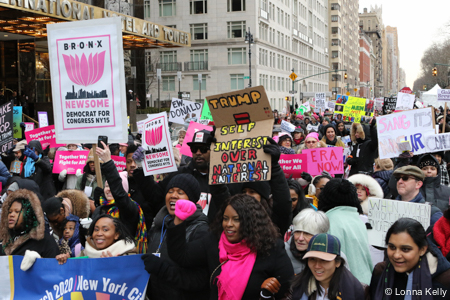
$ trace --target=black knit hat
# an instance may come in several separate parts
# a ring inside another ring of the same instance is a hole
[[[267,200],[269,199],[271,192],[270,184],[266,181],[260,181],[256,182],[247,182],[243,184],[242,189],[249,188],[254,190],[263,198]]]
[[[184,173],[176,175],[172,178],[166,188],[166,195],[170,189],[174,187],[180,188],[181,189],[185,192],[189,199],[191,201],[195,203],[199,200],[201,192],[199,183],[198,182],[196,178],[190,174]]]
[[[421,169],[427,166],[432,166],[439,170],[440,168],[439,164],[436,158],[434,157],[430,154],[425,154],[419,159],[418,166]]]
[[[334,131],[336,135],[336,129],[334,125],[330,123],[331,124],[328,124],[325,126],[323,132],[325,136],[326,134],[326,132],[328,128],[332,128]]]
[[[327,182],[325,186],[319,196],[319,200],[318,209],[325,212],[336,207],[341,206],[345,206],[356,207],[359,213],[363,214],[362,208],[358,199],[356,187],[349,181],[345,179],[338,179],[334,178]]]

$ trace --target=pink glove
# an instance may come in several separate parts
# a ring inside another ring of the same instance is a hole
[[[180,219],[184,221],[185,220],[189,217],[194,214],[197,209],[196,205],[191,201],[182,199],[176,201],[175,208],[175,215]]]

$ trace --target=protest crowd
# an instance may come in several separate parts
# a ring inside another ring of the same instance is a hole
[[[263,112],[261,116],[249,108],[250,117],[242,111],[229,112],[213,99],[207,97],[213,120],[218,113],[224,115],[222,123],[204,119],[198,114],[194,122],[189,114],[176,126],[165,116],[166,129],[171,126],[170,142],[156,148],[168,130],[159,132],[142,127],[137,134],[128,130],[128,140],[121,143],[73,143],[44,148],[38,139],[14,139],[14,147],[1,155],[0,180],[2,185],[0,231],[1,255],[23,255],[21,269],[28,273],[40,259],[54,259],[60,268],[75,258],[89,258],[112,262],[119,256],[141,254],[143,268],[150,274],[145,298],[152,300],[187,299],[294,299],[298,300],[347,299],[450,299],[450,187],[449,182],[450,146],[438,144],[438,136],[447,133],[442,117],[449,112],[442,109],[413,107],[409,110],[394,112],[372,108],[355,117],[346,115],[345,109],[313,108],[301,111],[292,107],[289,113]],[[165,152],[175,160],[176,166],[169,172],[148,171],[168,161],[157,154]],[[439,125],[441,133],[431,132],[432,140],[417,141],[417,133],[425,138],[425,126]],[[409,121],[409,133],[400,132],[402,139],[396,139],[396,132]],[[240,131],[242,142],[227,137]],[[122,276],[126,277],[127,266],[121,266]],[[74,160],[80,163],[78,168],[70,168]],[[341,98],[335,105],[343,106]],[[232,122],[226,123],[228,113]],[[350,96],[345,105],[350,105]]]

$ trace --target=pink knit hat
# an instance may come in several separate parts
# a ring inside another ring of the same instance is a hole
[[[317,139],[315,140],[319,141],[319,134],[316,132],[312,132],[307,135],[305,140],[311,137],[312,138]]]

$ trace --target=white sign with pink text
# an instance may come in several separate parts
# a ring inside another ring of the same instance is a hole
[[[161,113],[148,115],[148,119],[145,119],[142,139],[143,143],[142,146],[145,151],[143,167],[145,176],[156,174],[168,173],[177,171],[177,166],[175,162],[168,124],[167,114],[163,112]]]
[[[96,143],[99,135],[108,136],[110,144],[127,141],[127,132],[126,101],[122,35],[120,18],[105,18],[92,20],[51,24],[47,25],[53,99],[54,120],[56,132],[56,139],[58,143]]]

